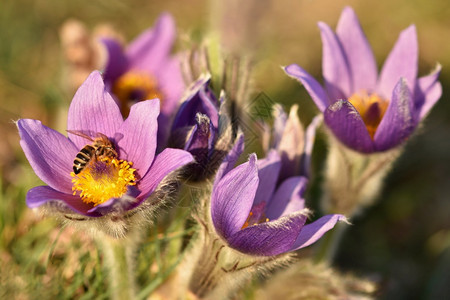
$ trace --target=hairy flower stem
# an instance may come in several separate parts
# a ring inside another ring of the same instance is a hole
[[[197,239],[193,241],[193,245],[186,255],[184,261],[178,268],[177,277],[187,279],[184,285],[187,290],[186,294],[193,295],[200,299],[225,299],[232,296],[256,274],[264,274],[275,268],[288,263],[292,260],[290,254],[285,254],[278,256],[270,257],[252,256],[241,253],[227,246],[222,240],[208,224],[198,219],[202,229],[198,234]],[[183,286],[179,281],[177,286]]]
[[[290,255],[282,255],[278,257],[254,257],[242,254],[228,247],[217,237],[213,235],[206,237],[207,243],[199,244],[199,247],[194,246],[193,253],[197,252],[197,260],[193,265],[193,270],[188,285],[189,293],[194,295],[200,299],[215,299],[231,297],[257,273],[263,273],[281,264],[284,264],[290,260]]]
[[[201,298],[202,298],[217,286],[218,280],[221,276],[223,272],[220,267],[217,263],[217,258],[221,251],[224,246],[220,246],[219,248],[214,247],[214,242],[211,248],[207,245],[203,245],[203,251],[201,251],[201,259],[204,263],[198,263],[195,267],[191,280],[189,283],[189,290],[194,294]]]
[[[385,176],[392,166],[392,164],[399,155],[402,150],[396,149],[387,152],[371,154],[368,155],[357,153],[341,145],[338,141],[332,140],[330,143],[330,148],[327,160],[325,189],[324,187],[325,194],[322,203],[323,210],[327,213],[339,213],[351,218],[360,213],[364,207],[371,205],[379,194],[382,188],[383,182]]]
[[[97,242],[103,248],[105,268],[109,278],[109,282],[111,290],[110,294],[112,299],[134,299],[136,290],[135,281],[135,259],[136,249],[139,239],[131,234],[125,238],[121,239],[116,239],[106,235],[97,236]]]
[[[324,213],[337,213],[342,214],[350,218],[354,217],[361,213],[364,208],[372,204],[378,196],[383,186],[383,180],[390,169],[393,163],[401,153],[401,149],[395,149],[387,152],[371,154],[362,154],[352,151],[331,138],[329,151],[327,159],[326,178],[324,189],[325,193],[321,202]],[[338,224],[337,228],[326,235],[321,243],[320,249],[316,256],[316,261],[328,261],[330,264],[334,258],[341,239],[347,227],[345,224]]]

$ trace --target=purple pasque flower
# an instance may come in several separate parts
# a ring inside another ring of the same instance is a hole
[[[68,114],[68,137],[43,125],[39,120],[22,119],[17,122],[23,150],[34,171],[47,185],[35,187],[27,192],[26,202],[31,209],[47,203],[51,203],[85,216],[98,217],[112,213],[121,213],[126,212],[138,206],[154,192],[160,183],[168,174],[193,160],[192,156],[186,151],[175,149],[166,149],[159,154],[155,155],[157,144],[156,138],[158,125],[159,99],[143,101],[132,106],[128,117],[125,121],[115,101],[106,90],[100,72],[94,71],[77,91],[70,106]],[[103,148],[104,152],[100,151],[96,154],[88,149],[100,149],[94,140],[100,137],[104,143],[112,143],[116,155],[112,154]],[[74,164],[77,156],[81,158],[80,163],[85,162],[84,168],[76,175]]]
[[[323,119],[321,115],[315,117],[305,131],[298,116],[298,105],[293,105],[290,110],[288,116],[281,105],[277,104],[273,107],[273,113],[274,123],[271,131],[265,129],[264,138],[267,142],[265,151],[266,153],[271,149],[275,149],[279,154],[281,161],[281,168],[279,178],[279,182],[291,176],[301,176],[309,177],[310,161],[317,128]]]
[[[196,181],[211,177],[216,171],[225,156],[232,145],[232,139],[231,128],[226,114],[223,110],[224,96],[223,92],[218,100],[209,86],[210,78],[210,74],[205,74],[198,79],[189,89],[186,97],[180,106],[174,119],[172,126],[170,141],[170,145],[190,152],[195,157],[195,163],[191,164],[186,172],[192,181]]]
[[[256,155],[252,154],[248,162],[242,164],[228,172],[224,171],[229,169],[230,164],[234,164],[233,160],[224,163],[219,171],[214,184],[211,199],[211,216],[216,232],[225,242],[228,246],[246,254],[260,256],[272,256],[299,249],[308,246],[316,241],[339,221],[346,218],[342,215],[327,215],[309,224],[305,225],[308,215],[303,196],[308,180],[303,176],[290,177],[277,185],[281,164],[281,160],[276,151],[272,150],[265,159],[257,160]]]
[[[324,115],[324,121],[336,137],[349,148],[364,153],[371,153],[389,150],[404,142],[441,96],[442,88],[438,80],[440,65],[428,76],[417,78],[418,66],[418,46],[415,26],[411,25],[401,33],[393,49],[387,58],[379,75],[372,50],[363,32],[356,14],[349,6],[343,9],[335,34],[327,24],[319,22],[323,47],[322,70],[325,83],[323,87],[309,74],[295,63],[284,68],[285,72],[302,83],[317,106]]]
[[[171,54],[172,47],[176,37],[175,22],[170,14],[166,13],[160,15],[153,28],[147,29],[123,50],[119,42],[112,39],[102,39],[107,51],[108,56],[103,76],[108,90],[113,93],[121,108],[122,113],[127,116],[131,105],[140,101],[157,98],[161,100],[161,112],[158,118],[159,127],[158,138],[160,145],[166,142],[170,121],[184,91],[185,86],[181,72],[179,59]]]

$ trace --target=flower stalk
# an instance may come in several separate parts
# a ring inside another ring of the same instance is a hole
[[[131,235],[124,239],[116,239],[104,234],[97,236],[97,242],[104,254],[104,263],[106,271],[108,275],[109,283],[111,289],[110,294],[111,299],[134,299],[136,294],[135,271],[135,259],[136,247],[139,240],[136,235]]]
[[[360,213],[363,208],[373,203],[380,192],[383,184],[383,180],[393,163],[401,153],[401,148],[397,148],[390,151],[370,155],[366,155],[355,152],[347,148],[331,138],[329,153],[327,158],[326,177],[325,185],[324,189],[325,193],[321,202],[323,210],[328,213],[338,212],[350,217],[354,216]]]
[[[185,270],[190,267],[192,270],[186,283],[187,290],[187,294],[192,295],[200,299],[215,299],[232,296],[256,274],[263,274],[279,266],[284,265],[291,261],[292,256],[289,254],[283,254],[276,256],[266,257],[246,255],[235,250],[226,245],[219,236],[209,230],[206,223],[202,223],[207,226],[202,226],[194,245],[186,256],[184,261],[178,270]]]

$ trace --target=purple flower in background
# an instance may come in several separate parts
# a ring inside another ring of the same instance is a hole
[[[232,141],[231,126],[224,125],[229,124],[227,115],[223,111],[219,111],[223,104],[224,100],[224,95],[222,94],[219,101],[209,87],[210,75],[203,75],[188,90],[186,99],[182,103],[174,119],[171,130],[170,145],[190,152],[195,157],[195,163],[191,164],[186,172],[189,176],[189,179],[195,181],[211,177],[216,171],[225,156],[232,145]]]
[[[309,172],[311,156],[317,128],[321,122],[322,116],[315,117],[307,128],[305,132],[298,116],[298,105],[293,105],[290,110],[289,115],[287,115],[281,105],[275,104],[273,111],[274,122],[272,131],[268,130],[268,126],[266,126],[267,130],[264,131],[264,138],[267,142],[264,148],[266,153],[271,149],[275,149],[279,154],[281,161],[281,166],[279,182],[289,177],[302,175],[303,176],[309,177]]]
[[[115,101],[106,90],[100,73],[94,71],[77,91],[70,106],[68,116],[68,137],[43,125],[38,120],[22,119],[17,122],[21,139],[20,143],[27,158],[38,177],[48,185],[35,187],[28,191],[26,199],[28,207],[34,208],[47,203],[57,204],[60,209],[64,207],[66,211],[71,211],[85,216],[98,217],[112,213],[121,213],[126,212],[138,206],[154,192],[162,180],[171,172],[192,161],[192,156],[186,151],[175,149],[166,149],[159,154],[155,155],[157,145],[156,138],[158,125],[159,103],[158,99],[139,102],[132,106],[128,117],[125,121]]]
[[[339,221],[346,218],[341,215],[327,215],[305,226],[308,211],[305,207],[303,196],[308,179],[302,176],[295,176],[284,180],[281,184],[277,184],[282,161],[277,153],[273,149],[266,158],[257,161],[255,153],[251,155],[249,161],[227,172],[230,166],[235,161],[231,160],[222,165],[216,177],[211,198],[211,216],[216,231],[225,241],[228,246],[246,254],[260,256],[273,256],[305,247],[315,242]]]
[[[401,33],[393,49],[387,58],[379,75],[373,53],[360,25],[358,18],[350,7],[345,7],[337,26],[335,34],[326,23],[319,22],[323,46],[322,70],[325,83],[323,87],[309,74],[299,66],[294,64],[285,67],[285,72],[302,83],[317,106],[324,115],[324,121],[336,137],[344,144],[350,148],[363,153],[369,153],[389,150],[404,142],[441,96],[442,88],[438,80],[440,66],[428,76],[417,78],[418,60],[418,46],[415,26],[411,25]]]
[[[104,79],[108,90],[114,94],[121,108],[122,113],[127,116],[131,105],[140,101],[157,98],[161,100],[161,112],[158,118],[159,127],[158,138],[160,144],[165,144],[169,128],[169,123],[184,91],[185,87],[180,68],[179,59],[170,55],[176,35],[174,19],[167,13],[161,15],[153,28],[146,30],[123,50],[119,42],[111,39],[102,40],[108,52],[108,57],[104,72]]]

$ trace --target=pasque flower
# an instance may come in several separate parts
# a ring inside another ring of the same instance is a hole
[[[111,39],[102,39],[107,50],[108,56],[103,76],[108,90],[113,93],[119,104],[124,115],[126,116],[132,104],[140,101],[157,98],[161,100],[161,112],[158,119],[159,126],[158,139],[162,142],[166,141],[169,128],[169,123],[181,97],[185,87],[181,72],[178,58],[170,54],[176,35],[174,19],[166,13],[160,16],[154,27],[145,31],[133,41],[123,50],[121,45],[118,41]]]
[[[195,181],[210,178],[216,171],[225,156],[231,148],[233,144],[232,129],[228,117],[223,108],[225,94],[223,92],[218,100],[209,86],[210,80],[210,74],[204,74],[196,81],[192,85],[188,90],[185,98],[182,102],[177,112],[172,125],[170,141],[170,145],[190,152],[195,157],[195,163],[192,164],[187,172],[190,179]]]
[[[316,122],[309,126],[305,138],[302,131],[297,125],[294,117],[292,113],[290,122],[285,119],[275,126],[274,135],[276,142],[271,145],[266,158],[258,160],[255,154],[250,155],[249,161],[233,168],[244,149],[244,137],[240,133],[216,173],[211,193],[194,214],[195,219],[200,223],[203,230],[179,267],[177,286],[188,286],[192,293],[200,297],[212,299],[232,294],[244,281],[250,279],[252,274],[270,270],[289,261],[291,256],[285,253],[311,245],[321,237],[339,221],[345,221],[345,217],[339,214],[327,215],[309,224],[305,224],[311,211],[305,208],[304,192],[308,181],[307,177],[301,175],[284,177],[287,173],[282,171],[288,161],[295,162],[305,149],[309,153],[313,143]],[[290,138],[303,143],[300,151],[287,141]],[[305,168],[307,168],[309,160],[305,159]],[[293,170],[297,174],[303,171]],[[285,153],[286,160],[281,159]],[[191,268],[191,272],[185,272]]]
[[[394,47],[385,62],[379,75],[373,53],[360,25],[358,18],[349,6],[343,9],[335,34],[327,24],[320,22],[318,25],[321,32],[323,47],[322,69],[324,81],[324,88],[302,68],[295,64],[285,67],[285,72],[302,83],[317,106],[324,115],[325,123],[337,138],[349,148],[364,153],[380,152],[394,148],[406,140],[440,97],[443,89],[438,81],[440,65],[428,76],[417,78],[418,66],[418,46],[415,26],[411,25],[401,33]]]
[[[167,174],[192,161],[192,156],[186,151],[175,149],[166,149],[156,156],[157,138],[159,103],[158,99],[143,101],[132,106],[128,118],[124,120],[115,101],[106,90],[100,72],[94,71],[77,91],[69,108],[67,125],[68,137],[43,125],[39,120],[21,119],[17,122],[23,150],[34,171],[47,185],[35,187],[28,191],[26,198],[27,205],[32,208],[38,207],[44,204],[56,204],[59,210],[71,212],[90,217],[99,217],[115,213],[123,214],[139,206],[152,194]]]
[[[309,224],[305,225],[308,217],[308,211],[305,207],[303,195],[308,179],[303,176],[290,177],[277,186],[281,163],[279,155],[273,150],[268,155],[266,159],[257,160],[255,153],[251,155],[249,161],[227,172],[219,173],[219,177],[215,181],[211,197],[211,217],[216,231],[228,246],[246,254],[260,256],[273,256],[305,247],[313,243],[329,230],[340,220],[345,220],[344,216],[337,214],[324,216]]]
[[[270,130],[268,125],[264,126],[263,140],[265,140],[263,147],[267,154],[270,148],[277,151],[281,160],[281,168],[279,178],[279,182],[289,177],[302,175],[303,176],[309,177],[309,170],[311,157],[316,131],[322,120],[322,116],[316,116],[312,121],[305,131],[298,116],[298,105],[293,105],[290,110],[288,116],[281,105],[277,104],[273,107],[273,117],[274,121],[272,130]]]

